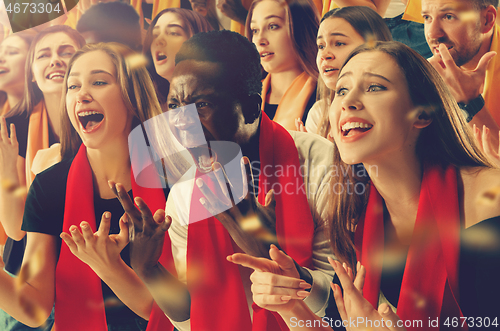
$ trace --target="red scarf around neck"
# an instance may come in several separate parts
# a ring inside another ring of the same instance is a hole
[[[424,328],[430,328],[427,321],[439,318],[440,326],[444,322],[442,317],[458,317],[462,316],[458,302],[458,266],[461,222],[460,220],[457,183],[457,169],[451,165],[444,169],[438,166],[425,166],[421,188],[417,216],[409,249],[403,277],[397,309],[397,313],[401,320],[421,320]],[[365,215],[356,226],[355,242],[358,259],[367,271],[363,291],[364,297],[376,308],[378,307],[383,258],[384,238],[383,199],[372,184]],[[417,330],[418,328],[407,327],[407,330]]]
[[[191,296],[191,327],[192,331],[205,330],[288,330],[280,316],[254,306],[253,328],[249,312],[248,305],[238,266],[227,261],[226,257],[234,253],[234,243],[227,231],[219,221],[208,213],[198,200],[203,196],[197,186],[193,185],[193,193],[191,199],[190,215],[205,213],[206,219],[189,225],[188,232],[187,263],[187,278]],[[298,154],[294,141],[287,131],[278,124],[274,123],[263,112],[261,121],[259,141],[261,169],[259,182],[260,192],[258,199],[259,203],[264,204],[266,193],[274,186],[276,193],[276,228],[278,241],[282,249],[302,266],[312,267],[312,241],[314,233],[314,225],[306,195],[298,189],[303,183],[302,177],[294,174],[299,172],[300,165]],[[289,169],[287,166],[295,167],[291,173],[281,172],[276,168]]]
[[[105,313],[101,283],[100,279],[89,266],[72,254],[67,245],[63,243],[56,269],[55,331],[62,331],[70,330],[75,331],[103,331],[107,330]],[[86,153],[86,147],[82,144],[72,163],[68,174],[63,227],[63,232],[69,232],[69,228],[73,225],[78,226],[84,220],[88,222],[93,232],[97,230],[94,208],[94,194],[92,172]],[[152,211],[164,208],[165,204],[165,196],[162,189],[147,189],[137,185],[131,173],[133,195],[142,197]],[[166,245],[170,250],[170,242],[166,236]],[[169,330],[165,328],[161,330]]]

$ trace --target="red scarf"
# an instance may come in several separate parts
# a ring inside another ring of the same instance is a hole
[[[199,219],[200,212],[206,216],[204,220],[190,224],[188,230],[187,265],[187,279],[191,297],[191,329],[195,331],[200,330],[271,330],[288,329],[283,321],[278,315],[254,306],[253,328],[249,313],[247,301],[238,266],[227,261],[226,257],[234,253],[234,243],[229,234],[220,222],[209,214],[199,201],[202,195],[198,187],[194,185],[191,200],[190,215]],[[303,184],[302,176],[279,171],[292,165],[297,172],[300,166],[297,149],[292,138],[286,130],[262,114],[260,129],[260,153],[261,169],[259,182],[260,190],[258,202],[264,205],[265,195],[275,184],[276,197],[276,229],[279,243],[282,249],[301,265],[311,267],[312,263],[312,242],[314,226],[307,198],[304,192],[279,192],[279,188],[288,188],[287,191],[296,190]]]
[[[430,328],[427,321],[439,318],[440,326],[444,322],[443,318],[462,316],[458,302],[458,268],[460,231],[461,225],[459,211],[457,181],[457,174],[455,166],[449,166],[445,169],[437,166],[425,167],[422,181],[417,216],[409,249],[397,307],[397,313],[401,320],[421,320],[424,328]],[[372,184],[365,218],[360,220],[355,233],[355,241],[358,258],[365,267],[367,272],[363,292],[364,297],[376,308],[378,307],[384,243],[384,227],[382,198]],[[407,330],[417,330],[418,328],[407,327]],[[374,259],[373,256],[380,256],[380,259]]]
[[[107,328],[101,283],[100,279],[89,266],[72,254],[67,245],[62,244],[59,259],[56,270],[55,331],[62,331],[70,330],[75,331],[105,331]],[[72,163],[68,174],[63,227],[63,232],[68,232],[71,225],[79,225],[84,219],[88,222],[93,232],[97,231],[94,209],[94,195],[92,173],[86,154],[86,147],[82,144]],[[151,209],[155,211],[165,206],[165,197],[162,189],[146,189],[137,185],[132,174],[132,188],[134,195],[142,197]],[[170,248],[169,241],[164,244]]]

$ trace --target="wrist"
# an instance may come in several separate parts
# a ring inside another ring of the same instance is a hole
[[[485,103],[485,102],[481,94],[475,98],[466,103],[460,102],[458,102],[458,105],[464,114],[465,117],[467,122],[470,122],[477,113],[484,107]]]

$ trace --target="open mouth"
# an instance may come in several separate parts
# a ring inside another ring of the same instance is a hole
[[[342,136],[347,137],[353,136],[359,134],[369,131],[373,126],[373,125],[367,123],[353,122],[348,122],[341,126],[342,134]]]
[[[9,70],[5,68],[0,68],[0,74],[3,74],[9,72]]]
[[[65,72],[61,71],[55,71],[57,72],[53,72],[47,75],[46,78],[50,80],[63,80],[64,78]]]
[[[323,70],[323,74],[328,75],[332,74],[338,71],[338,69],[331,67],[324,67]]]
[[[104,115],[95,111],[85,111],[78,113],[78,118],[81,124],[85,131],[89,132],[93,130],[95,128],[103,121],[104,117]]]
[[[275,54],[271,52],[267,52],[259,54],[261,55],[261,58],[264,58]]]
[[[167,59],[167,56],[162,52],[158,52],[156,55],[156,60],[159,62]]]

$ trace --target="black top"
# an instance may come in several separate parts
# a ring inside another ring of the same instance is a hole
[[[23,223],[22,229],[28,232],[37,232],[56,236],[58,240],[58,251],[60,251],[61,239],[59,237],[62,231],[64,216],[66,188],[67,184],[67,179],[72,160],[64,160],[37,175],[30,188],[26,201]],[[105,302],[107,323],[115,325],[136,324],[136,322],[144,324],[145,321],[120,302],[116,296],[106,284],[102,281],[103,297]],[[96,225],[98,229],[102,215],[106,211],[111,211],[110,234],[119,234],[119,221],[124,211],[118,199],[101,199],[98,194],[94,194],[94,206]],[[121,251],[121,256],[124,262],[130,266],[129,246],[127,246]],[[132,196],[131,190],[128,195]],[[116,302],[121,303],[116,306]]]
[[[500,273],[500,215],[483,221],[461,231],[459,267],[459,279],[460,307],[465,317],[488,317],[492,320],[500,314],[498,299],[500,295],[500,284],[498,280]],[[385,271],[387,267],[383,269],[381,281],[381,290],[389,301],[395,306],[397,305],[404,271],[404,262],[399,269],[390,273]],[[432,269],[427,272],[432,273]]]
[[[305,123],[308,114],[310,110],[316,101],[316,93],[317,93],[316,89],[315,89],[308,101],[307,105],[306,105],[302,119],[302,122]],[[271,120],[273,120],[276,114],[276,113],[278,106],[277,104],[271,104],[265,103],[264,107],[264,111],[268,116]]]

